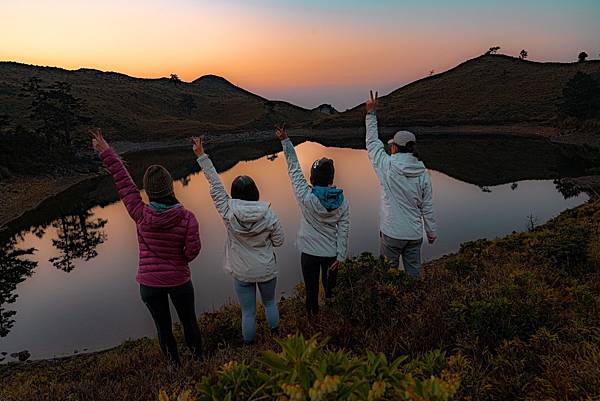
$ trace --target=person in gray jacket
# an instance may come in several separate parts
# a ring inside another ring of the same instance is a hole
[[[320,275],[326,298],[332,297],[339,266],[347,257],[350,222],[348,203],[343,194],[343,190],[333,186],[335,172],[333,160],[325,158],[315,161],[312,166],[310,175],[311,187],[307,182],[301,169],[294,147],[283,126],[275,131],[278,138],[282,141],[283,149],[293,190],[301,211],[301,219],[297,242],[298,247],[301,253],[301,265],[306,291],[306,306],[309,316],[315,315],[319,308],[319,277]]]
[[[378,101],[377,92],[374,98],[371,90],[369,99],[366,104],[366,146],[369,158],[375,170],[381,186],[380,219],[380,254],[398,267],[401,257],[406,273],[417,278],[421,272],[421,249],[424,230],[431,245],[437,238],[433,208],[431,179],[424,164],[419,159],[416,150],[416,137],[409,131],[398,131],[389,142],[391,155],[387,154],[383,143],[379,140],[376,110]]]
[[[231,198],[227,193],[211,160],[204,152],[202,138],[194,138],[193,150],[198,158],[197,160],[210,185],[210,194],[227,230],[224,270],[233,276],[235,290],[240,303],[242,314],[242,333],[246,343],[254,342],[256,330],[256,286],[259,289],[270,329],[276,333],[279,323],[279,315],[275,291],[278,271],[274,248],[282,246],[284,241],[284,233],[279,218],[272,210],[269,203],[259,201],[259,190],[250,176],[237,176],[232,183]]]

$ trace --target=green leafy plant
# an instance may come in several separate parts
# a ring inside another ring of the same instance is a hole
[[[444,356],[440,352],[427,355],[423,361],[406,365],[406,357],[401,357],[390,363],[383,354],[368,353],[362,357],[355,357],[344,351],[331,352],[314,337],[306,341],[301,334],[277,341],[282,352],[267,351],[257,360],[250,364],[234,362],[227,363],[213,375],[205,378],[196,388],[198,399],[202,401],[231,400],[260,400],[264,399],[321,401],[328,400],[450,400],[458,389],[459,377],[443,369],[439,377],[428,374],[434,370],[430,367],[435,366],[436,370],[446,365]]]

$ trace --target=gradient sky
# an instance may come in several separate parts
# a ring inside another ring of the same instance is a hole
[[[582,49],[596,59],[600,51],[600,0],[543,1],[521,0],[483,1],[467,0],[399,1],[382,0],[370,1],[340,0],[327,1],[263,0],[254,1],[142,0],[0,0],[0,60],[73,68],[85,67],[116,71],[139,77],[162,77],[176,72],[186,82],[209,73],[223,76],[238,85],[268,98],[286,100],[307,107],[329,102],[341,110],[363,102],[367,88],[376,88],[385,93],[411,81],[428,75],[430,70],[443,71],[480,54],[493,45],[500,45],[503,53],[515,55],[524,47],[533,61],[573,61]]]

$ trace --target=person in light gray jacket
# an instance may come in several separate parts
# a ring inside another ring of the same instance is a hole
[[[424,229],[430,245],[437,239],[435,218],[433,208],[431,179],[424,164],[419,159],[416,150],[416,137],[409,131],[398,131],[390,141],[391,155],[386,154],[384,145],[379,138],[376,112],[378,97],[370,91],[370,97],[366,104],[367,111],[366,120],[366,146],[369,158],[375,170],[381,186],[380,219],[380,254],[390,260],[395,266],[399,266],[401,257],[406,272],[412,276],[418,277],[421,272],[421,250]]]
[[[315,315],[319,308],[319,276],[321,276],[326,298],[332,297],[340,264],[347,258],[350,222],[349,205],[343,194],[343,190],[333,186],[335,170],[332,159],[323,158],[314,162],[311,169],[310,179],[312,186],[308,184],[301,169],[294,147],[283,126],[277,129],[277,137],[281,140],[288,168],[288,172],[294,193],[301,211],[301,219],[297,242],[298,247],[301,253],[301,264],[306,291],[306,306],[309,316]]]
[[[275,294],[278,270],[274,248],[282,246],[284,241],[284,233],[279,218],[270,207],[269,203],[259,201],[259,191],[252,178],[245,176],[237,176],[232,184],[231,198],[227,193],[211,160],[204,152],[202,138],[194,138],[194,151],[198,158],[197,160],[210,185],[210,194],[227,230],[224,269],[234,277],[234,285],[242,311],[242,330],[245,343],[251,343],[255,340],[256,324],[256,287],[258,287],[265,310],[267,321],[272,331],[276,332],[279,324],[279,314]]]

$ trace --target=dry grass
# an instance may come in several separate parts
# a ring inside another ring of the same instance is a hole
[[[29,127],[28,98],[19,97],[22,84],[32,77],[40,77],[47,85],[59,80],[71,83],[74,95],[85,100],[84,114],[92,119],[93,125],[105,127],[110,137],[138,141],[153,139],[161,140],[186,137],[205,131],[216,132],[269,128],[281,121],[288,121],[291,125],[311,121],[320,114],[285,102],[271,101],[244,90],[217,76],[204,76],[190,83],[174,83],[166,79],[139,79],[116,73],[108,73],[86,69],[72,71],[56,68],[34,66],[9,62],[0,62],[0,114],[7,114],[13,123]],[[182,104],[183,96],[190,96],[196,107],[188,111]]]

